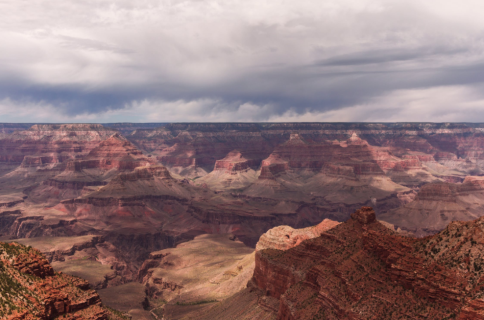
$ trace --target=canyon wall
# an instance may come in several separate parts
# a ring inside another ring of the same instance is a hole
[[[351,215],[351,219],[323,233],[319,237],[304,241],[300,244],[284,251],[270,248],[256,252],[256,264],[253,278],[249,285],[262,290],[269,299],[277,299],[277,308],[274,312],[278,319],[312,319],[316,318],[333,319],[403,319],[423,317],[427,319],[484,319],[479,291],[482,286],[483,261],[481,256],[484,222],[483,218],[469,222],[454,222],[437,235],[420,239],[400,236],[378,222],[371,207],[363,207]]]

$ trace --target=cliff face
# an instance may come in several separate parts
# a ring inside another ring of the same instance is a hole
[[[214,170],[219,170],[228,172],[234,174],[239,171],[246,171],[252,167],[256,167],[259,165],[259,161],[256,159],[248,159],[242,156],[241,152],[236,151],[232,151],[227,154],[227,156],[222,159],[215,162]]]
[[[89,187],[97,187],[107,185],[109,181],[119,174],[129,172],[138,167],[144,166],[155,165],[157,161],[144,155],[123,137],[116,133],[101,142],[87,154],[83,155],[79,155],[74,159],[70,159],[64,162],[62,166],[57,166],[56,169],[65,169],[60,173],[51,170],[50,174],[58,173],[50,178],[48,173],[39,187],[29,190],[29,196],[32,201],[45,202],[49,200],[55,201],[78,197],[89,192]]]
[[[4,163],[12,162],[20,164],[25,156],[39,156],[45,154],[59,159],[65,157],[71,158],[78,154],[85,154],[98,145],[99,142],[105,139],[116,132],[100,125],[94,124],[67,124],[57,125],[52,124],[48,125],[34,125],[30,128],[26,130],[15,131],[0,140],[0,161]]]
[[[261,167],[269,167],[272,174],[276,174],[288,169],[299,169],[303,168],[315,170],[319,170],[325,165],[330,163],[336,165],[350,167],[355,175],[380,175],[385,174],[378,162],[390,161],[396,159],[387,152],[376,147],[370,147],[366,141],[361,139],[354,133],[349,139],[340,142],[334,141],[317,141],[307,140],[298,134],[292,134],[288,141],[276,147],[272,154],[262,162]],[[284,164],[284,167],[280,166],[273,166],[276,164]]]
[[[217,160],[223,159],[228,153],[235,149],[247,158],[257,160],[260,164],[263,159],[279,157],[291,159],[293,167],[320,167],[326,156],[332,153],[327,147],[334,142],[343,147],[350,146],[354,147],[358,146],[363,150],[365,146],[373,152],[373,159],[383,171],[396,167],[396,170],[416,169],[421,167],[420,161],[440,163],[456,168],[465,167],[466,158],[475,166],[483,153],[479,149],[484,140],[480,125],[454,124],[338,124],[321,123],[303,124],[298,123],[264,124],[170,124],[154,130],[137,130],[127,137],[145,151],[156,154],[161,162],[170,167],[200,167],[212,169]],[[388,158],[385,151],[390,151],[394,156],[399,157],[400,161],[388,161],[379,157]],[[290,150],[300,150],[292,154]],[[377,148],[383,148],[380,153]],[[327,152],[320,150],[326,148]]]
[[[63,317],[67,319],[85,319],[94,320],[108,319],[108,315],[115,320],[119,318],[102,307],[101,300],[95,291],[89,289],[89,285],[85,280],[60,273],[55,273],[49,263],[37,250],[17,244],[0,243],[0,285],[2,294],[0,298],[0,316],[4,319],[12,320],[31,319],[53,319],[59,317]]]
[[[387,213],[380,216],[380,219],[391,223],[397,225],[418,235],[424,235],[437,232],[443,229],[452,221],[467,221],[475,219],[483,215],[481,213],[484,208],[484,178],[475,176],[467,176],[462,183],[436,182],[423,185],[418,192],[414,200],[399,208],[391,210]]]
[[[150,130],[138,130],[126,137],[140,149],[154,156],[173,173],[193,180],[193,184],[219,192],[228,191],[240,194],[258,202],[260,198],[286,200],[306,203],[313,207],[311,211],[323,209],[332,212],[332,216],[319,217],[342,221],[348,218],[350,212],[363,205],[373,205],[385,218],[396,214],[394,210],[409,203],[422,186],[436,182],[460,183],[471,175],[477,176],[483,172],[482,152],[478,150],[484,139],[481,125],[453,124],[333,124],[324,123],[236,124],[226,123],[222,124],[168,124],[161,128]],[[437,209],[428,208],[432,213],[418,231],[403,218],[395,219],[388,218],[391,223],[422,235],[434,233],[443,228],[451,216],[440,219]],[[470,214],[464,205],[463,211],[455,215],[456,218],[471,219],[480,216],[477,209],[471,206]],[[436,198],[445,198],[447,194],[436,191]]]
[[[350,220],[322,233],[320,237],[308,240],[286,251],[271,249],[256,252],[256,264],[252,284],[265,291],[266,296],[280,300],[276,311],[278,319],[402,319],[415,318],[438,319],[484,319],[480,290],[484,283],[481,252],[484,241],[484,219],[479,219],[468,223],[454,222],[438,235],[421,239],[403,237],[396,234],[376,221],[373,209],[364,207],[352,214]]]
[[[126,138],[112,129],[98,125],[34,125],[30,129],[7,133],[0,143],[0,172],[0,191],[24,193],[27,197],[25,209],[30,204],[59,209],[66,217],[54,217],[63,221],[59,227],[45,227],[47,218],[42,211],[23,212],[21,232],[15,231],[15,236],[74,235],[98,229],[101,224],[81,225],[80,220],[109,217],[105,223],[133,224],[121,220],[127,217],[139,219],[144,228],[165,226],[167,232],[178,235],[188,233],[192,236],[204,232],[234,232],[248,244],[254,245],[261,234],[277,224],[287,224],[297,228],[307,226],[327,218],[344,222],[353,210],[364,205],[373,205],[386,221],[420,234],[427,234],[441,230],[452,218],[471,219],[480,216],[481,209],[471,197],[454,196],[458,207],[449,210],[458,214],[440,216],[441,212],[430,205],[417,212],[431,213],[420,231],[405,223],[409,220],[421,223],[422,219],[403,219],[405,214],[394,211],[405,205],[419,207],[418,203],[433,201],[428,197],[424,201],[426,184],[469,181],[463,184],[469,188],[480,189],[479,183],[470,182],[469,174],[479,174],[482,154],[479,150],[484,138],[479,125],[417,124],[327,124],[323,123],[227,124],[169,124],[153,129],[154,125],[118,124],[111,126],[126,134]],[[168,168],[163,179],[159,177],[147,178],[145,167]],[[435,199],[448,198],[443,188],[434,191]],[[14,216],[7,214],[3,220],[7,226]],[[414,203],[410,204],[420,188],[421,193]],[[471,206],[460,204],[460,199]]]
[[[93,149],[116,132],[96,124],[68,124],[52,125],[34,125],[26,130],[16,131],[0,139],[0,189],[10,186],[14,188],[25,188],[35,184],[40,183],[61,173],[65,168],[66,162],[80,156],[86,155]]]

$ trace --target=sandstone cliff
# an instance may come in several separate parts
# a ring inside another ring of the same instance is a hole
[[[288,226],[278,226],[269,230],[261,236],[256,246],[256,251],[267,249],[276,249],[284,251],[296,246],[306,240],[318,237],[324,232],[338,225],[338,222],[327,219],[325,219],[318,225],[301,229],[294,229]]]

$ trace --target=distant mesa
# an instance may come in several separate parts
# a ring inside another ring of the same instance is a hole
[[[229,172],[234,172],[247,171],[250,167],[257,166],[259,162],[258,160],[252,160],[245,158],[239,151],[235,150],[228,153],[226,157],[222,159],[215,162],[214,170],[223,170]]]

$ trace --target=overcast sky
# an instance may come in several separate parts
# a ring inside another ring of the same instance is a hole
[[[484,0],[250,0],[141,0],[133,1],[75,0],[0,0],[0,122],[115,122],[254,121],[430,121],[437,122],[460,121],[484,122]]]

